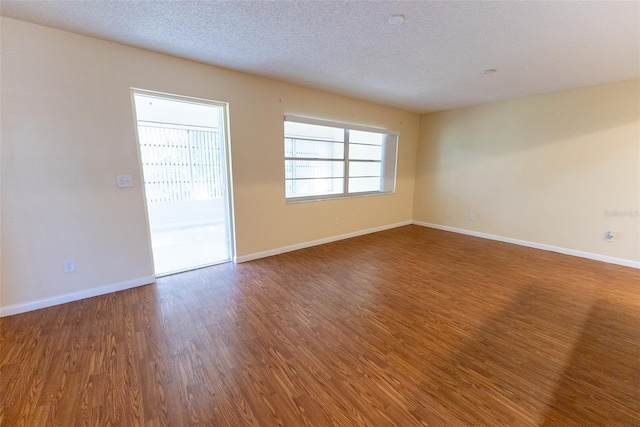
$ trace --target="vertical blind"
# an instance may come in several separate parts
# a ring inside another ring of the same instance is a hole
[[[222,138],[218,129],[192,128],[185,126],[175,126],[139,123],[138,128],[147,202],[169,202],[216,199],[224,196],[225,177],[224,172]]]

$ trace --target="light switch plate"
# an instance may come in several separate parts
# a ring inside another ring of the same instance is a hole
[[[132,175],[117,175],[117,185],[120,189],[121,188],[133,187]]]

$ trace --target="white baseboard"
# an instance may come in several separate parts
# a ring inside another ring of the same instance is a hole
[[[101,295],[136,287],[156,282],[155,276],[147,276],[139,278],[80,291],[43,299],[0,307],[0,317],[4,317],[27,312],[66,303]]]
[[[363,235],[391,229],[403,226],[409,225],[413,222],[409,220],[401,222],[387,225],[334,236],[330,237],[297,244],[242,256],[236,256],[234,262],[239,263],[246,262],[275,255],[319,245],[346,239]]]
[[[395,228],[411,224],[462,234],[554,252],[619,265],[640,269],[640,261],[631,260],[565,248],[480,232],[419,221],[408,220],[401,222],[320,239],[238,257],[235,257],[234,262],[241,263],[319,245]],[[154,283],[156,279],[153,275],[139,278],[48,298],[23,303],[0,307],[0,317],[4,317],[75,301]]]
[[[640,261],[636,261],[576,250],[544,244],[517,239],[469,230],[435,224],[413,220],[412,224],[466,235],[513,244],[574,256],[614,264],[640,269]]]

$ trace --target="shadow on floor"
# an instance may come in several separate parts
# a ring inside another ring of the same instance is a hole
[[[536,285],[523,288],[505,307],[478,330],[471,331],[461,346],[455,348],[448,359],[420,385],[439,398],[442,404],[458,415],[465,424],[474,425],[544,426],[569,425],[593,426],[640,425],[640,315],[636,306],[599,300],[591,304],[586,298],[578,299],[570,295]]]
[[[640,314],[636,307],[599,300],[591,308],[581,332],[556,388],[542,426],[573,425],[640,426]]]

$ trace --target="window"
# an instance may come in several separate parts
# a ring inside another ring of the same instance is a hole
[[[286,115],[284,125],[285,177],[285,192],[287,201],[301,201],[387,193],[395,192],[395,181],[398,134],[386,130],[319,120],[289,115]]]

